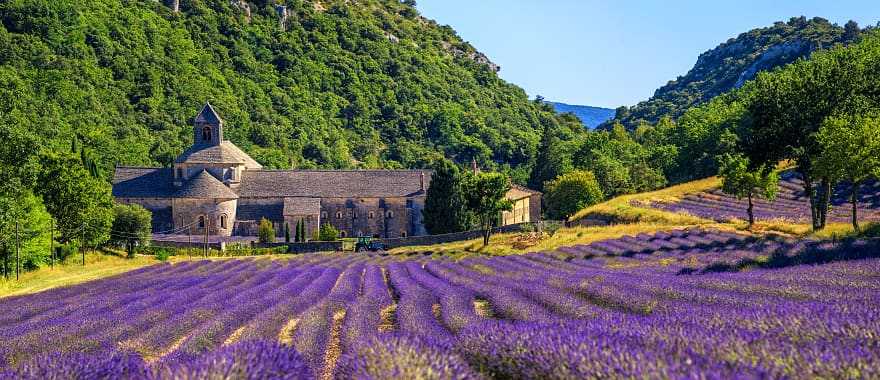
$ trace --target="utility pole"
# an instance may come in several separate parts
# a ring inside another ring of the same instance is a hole
[[[19,279],[20,265],[20,244],[19,227],[19,223],[20,222],[16,221],[16,281],[20,280]]]
[[[50,240],[50,267],[54,267],[55,256],[54,253],[54,219],[49,218],[51,219]]]
[[[85,223],[83,220],[81,227],[81,243],[82,247],[81,248],[82,262],[82,266],[85,266],[85,245],[86,247],[85,238]]]
[[[208,258],[208,249],[209,251],[208,242],[208,229],[209,223],[208,216],[209,215],[205,214],[204,219],[205,223],[204,224],[205,229],[204,240],[204,248],[205,258]]]

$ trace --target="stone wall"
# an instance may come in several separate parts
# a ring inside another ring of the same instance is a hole
[[[387,239],[381,239],[382,242],[387,245],[389,249],[410,246],[422,246],[439,244],[476,239],[481,238],[483,231],[479,230],[439,235],[431,235],[417,236],[405,238]],[[514,224],[493,229],[493,233],[505,233],[522,231],[524,224]]]
[[[319,215],[286,215],[284,223],[289,224],[291,241],[295,240],[296,232],[296,227],[300,220],[304,221],[305,225],[305,238],[310,240],[315,232],[318,231],[320,224],[320,219]],[[284,238],[283,231],[284,226],[282,224],[282,231],[281,238]]]
[[[192,234],[197,235],[201,235],[205,233],[207,227],[209,235],[226,236],[231,236],[235,225],[237,206],[237,200],[220,201],[209,199],[173,199],[173,217],[175,228],[180,228],[192,224]],[[200,225],[199,218],[207,216],[204,225]],[[225,217],[225,226],[223,223]]]
[[[369,236],[391,238],[419,235],[423,233],[420,210],[424,203],[424,196],[409,198],[400,197],[390,198],[321,198],[321,222],[330,224],[337,229],[344,233],[344,237]]]

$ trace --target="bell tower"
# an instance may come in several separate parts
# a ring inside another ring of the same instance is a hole
[[[194,120],[194,145],[220,145],[223,140],[223,132],[222,130],[223,122],[210,103],[206,103]]]

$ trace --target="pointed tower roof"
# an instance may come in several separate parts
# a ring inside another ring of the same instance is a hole
[[[204,169],[203,171],[188,181],[177,193],[175,197],[179,198],[202,199],[238,199],[238,195],[228,187],[222,183]]]
[[[204,123],[212,125],[219,125],[223,123],[222,119],[214,109],[208,101],[196,117],[195,120],[196,123]]]

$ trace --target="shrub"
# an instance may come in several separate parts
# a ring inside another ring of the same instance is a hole
[[[546,214],[549,219],[564,219],[569,217],[578,211],[584,208],[598,203],[603,200],[604,196],[599,184],[594,174],[589,171],[575,171],[562,175],[545,184],[545,192]]]
[[[338,239],[339,231],[329,223],[323,223],[320,228],[319,235],[319,241],[334,241]]]
[[[171,255],[169,251],[168,250],[163,248],[164,249],[158,249],[155,253],[155,258],[160,261],[167,261]]]
[[[258,234],[258,238],[260,243],[273,243],[275,239],[275,230],[272,222],[265,218],[262,218],[259,225]]]

